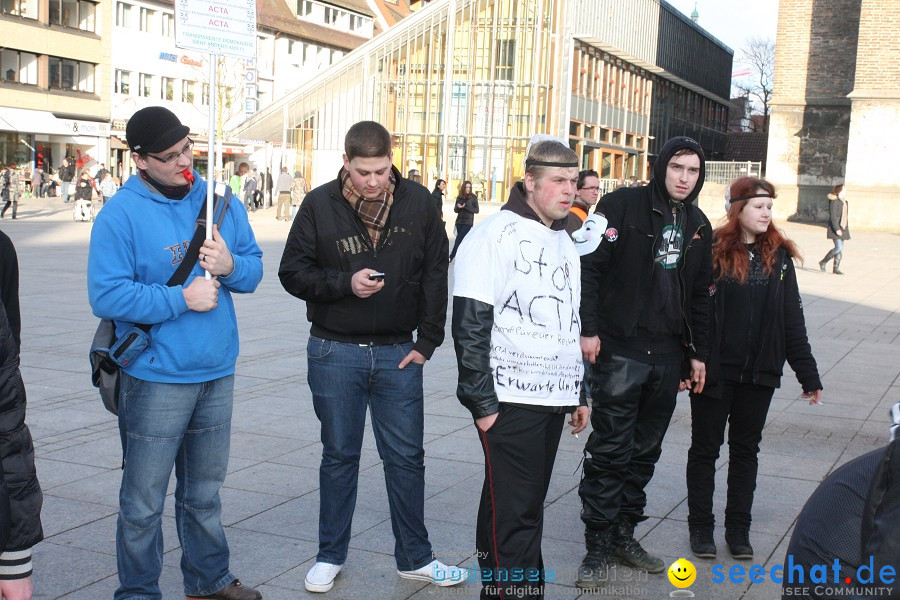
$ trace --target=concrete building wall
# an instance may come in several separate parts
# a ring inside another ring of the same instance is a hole
[[[827,194],[834,184],[843,182],[852,201],[851,218],[856,226],[900,229],[900,172],[890,164],[898,148],[896,132],[900,117],[900,4],[895,0],[782,0],[779,10],[774,89],[768,155],[767,175],[780,190],[775,215],[819,222],[827,218]]]
[[[769,139],[767,175],[780,190],[776,210],[776,217],[792,216],[804,220],[820,220],[827,215],[827,194],[835,183],[844,179],[849,136],[850,102],[847,96],[853,89],[858,42],[860,0],[784,0],[780,3],[776,47],[775,76]]]
[[[900,145],[897,135],[900,124],[900,4],[895,0],[862,0],[859,39],[859,49],[878,49],[858,52],[858,58],[854,89],[849,95],[852,102],[846,172],[846,188],[848,197],[853,202],[851,216],[854,224],[865,224],[881,228],[900,228],[900,171],[894,165]]]

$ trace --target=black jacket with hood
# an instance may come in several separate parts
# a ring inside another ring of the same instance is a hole
[[[776,388],[780,387],[784,364],[787,359],[805,393],[823,388],[807,336],[804,317],[793,260],[789,252],[782,247],[778,251],[768,281],[763,316],[756,349],[746,348],[749,376],[749,380],[737,382],[755,384]],[[713,301],[713,313],[710,322],[710,357],[707,362],[706,379],[703,395],[721,399],[723,378],[719,357],[722,337],[726,329],[726,317],[725,294],[720,293],[716,284],[709,288]],[[714,272],[715,281],[719,280],[718,273]],[[744,374],[733,376],[743,378]]]
[[[458,372],[457,398],[471,413],[475,420],[499,412],[500,405],[495,389],[490,363],[491,339],[494,317],[494,305],[466,297],[454,296],[451,329],[457,358]],[[509,199],[500,210],[509,210],[524,219],[542,222],[536,212],[527,204],[523,182],[517,182],[510,191]],[[541,412],[572,413],[576,407],[561,407],[508,403],[511,405]],[[557,231],[564,230],[567,223],[567,216],[551,223],[550,229]],[[586,399],[582,393],[580,403],[586,406]]]
[[[635,335],[639,317],[653,290],[654,251],[665,223],[665,211],[669,211],[669,197],[665,184],[668,161],[680,150],[690,148],[700,157],[700,175],[692,192],[683,202],[685,248],[679,261],[677,272],[682,297],[683,339],[689,357],[706,361],[709,354],[708,344],[709,290],[711,279],[711,250],[712,230],[709,220],[694,203],[703,186],[705,175],[705,159],[701,147],[692,138],[678,137],[669,140],[662,149],[654,166],[654,177],[646,187],[620,188],[601,197],[594,212],[602,213],[608,220],[606,239],[595,252],[582,257],[582,297],[580,311],[583,337],[598,336],[623,342]]]
[[[3,255],[3,282],[4,302],[0,304],[0,579],[17,579],[31,575],[31,547],[43,539],[40,515],[42,504],[42,493],[35,471],[33,440],[24,419],[26,411],[26,391],[19,369],[19,352],[17,266],[14,247],[8,237],[0,231],[0,251]],[[5,304],[6,297],[16,297],[15,305]],[[6,287],[9,281],[15,281],[16,289],[9,291]],[[15,268],[15,277],[10,277],[8,271]],[[7,308],[16,313],[8,315]]]
[[[377,248],[373,248],[366,227],[343,195],[340,181],[336,178],[308,193],[289,233],[279,270],[279,276],[285,291],[307,302],[307,318],[312,323],[311,334],[329,340],[354,343],[393,344],[411,341],[413,331],[419,331],[413,348],[428,359],[444,339],[448,291],[448,238],[429,191],[422,186],[402,178],[398,170],[391,167],[396,183],[392,205]],[[351,276],[365,267],[385,273],[384,289],[368,298],[359,298],[352,291]]]

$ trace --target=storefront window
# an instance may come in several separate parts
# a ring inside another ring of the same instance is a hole
[[[30,135],[13,132],[0,132],[0,164],[5,165],[14,164],[22,166],[32,163],[31,154],[31,150],[28,146],[33,146],[33,141]]]

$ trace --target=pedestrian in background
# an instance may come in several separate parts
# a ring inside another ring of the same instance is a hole
[[[797,246],[777,229],[772,220],[772,207],[776,194],[774,186],[766,180],[743,176],[730,184],[727,223],[714,231],[712,303],[709,322],[710,352],[703,392],[691,392],[692,438],[686,469],[688,496],[690,546],[696,557],[715,558],[713,499],[716,466],[727,423],[729,455],[725,517],[725,540],[734,559],[749,559],[754,556],[749,537],[752,505],[757,476],[759,444],[773,393],[780,386],[785,360],[789,362],[810,404],[819,404],[822,386],[807,336],[793,260],[799,258]]]
[[[291,184],[291,188],[290,192],[291,198],[291,219],[293,219],[295,215],[305,198],[305,197],[309,190],[309,186],[306,180],[298,169],[294,174]]]
[[[32,182],[31,180],[32,192],[35,198],[43,197],[44,193],[43,185],[44,179],[43,169],[37,167],[32,174]]]
[[[432,197],[434,198],[435,206],[442,221],[444,220],[443,213],[443,198],[446,187],[446,181],[442,179],[438,179],[432,192]]]
[[[276,220],[290,221],[290,212],[291,190],[293,179],[288,172],[288,167],[283,165],[276,184],[276,193],[278,198],[278,202],[276,210]]]
[[[3,197],[5,201],[3,208],[0,211],[0,220],[4,217],[7,210],[12,207],[11,219],[16,219],[17,215],[17,205],[19,200],[23,193],[23,176],[15,164],[10,164],[4,177],[5,183],[4,187],[5,193]]]
[[[65,203],[69,202],[70,188],[75,178],[75,165],[70,162],[68,158],[64,158],[61,166],[58,170],[58,173],[61,184],[60,193],[63,198]]]
[[[118,188],[111,173],[108,170],[104,172],[103,178],[100,183],[101,203],[101,208],[115,194]]]
[[[848,218],[848,204],[842,183],[834,187],[831,193],[827,195],[829,202],[829,218],[827,234],[827,238],[833,240],[834,246],[819,263],[820,270],[825,273],[827,264],[830,260],[834,259],[833,268],[833,274],[843,275],[840,269],[844,241],[849,240],[850,236]]]
[[[474,225],[474,215],[479,212],[479,205],[477,197],[472,191],[472,183],[469,181],[464,181],[460,188],[459,194],[455,201],[454,210],[457,215],[455,226],[456,230],[456,238],[453,249],[449,257],[449,261],[453,260],[460,245],[465,237]]]

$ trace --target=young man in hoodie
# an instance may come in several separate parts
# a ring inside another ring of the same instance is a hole
[[[607,583],[606,569],[613,556],[625,564],[654,573],[664,570],[664,561],[647,553],[634,538],[635,525],[645,519],[646,486],[651,479],[680,389],[703,390],[708,351],[707,338],[712,231],[708,219],[694,203],[704,182],[705,162],[701,147],[688,137],[671,138],[663,147],[654,166],[654,177],[647,187],[618,189],[600,199],[596,210],[609,219],[604,241],[595,252],[582,257],[581,347],[585,359],[591,362],[592,431],[586,444],[583,476],[579,491],[582,501],[587,553],[576,578],[579,587],[599,587]]]
[[[513,187],[504,208],[474,229],[459,249],[455,276],[452,330],[459,369],[458,400],[471,411],[485,453],[485,477],[477,520],[476,545],[482,583],[482,598],[543,598],[545,575],[541,551],[543,507],[566,414],[572,412],[573,435],[587,425],[588,407],[578,405],[583,369],[579,340],[580,267],[578,254],[565,229],[578,177],[578,156],[562,142],[550,140],[536,143],[527,151],[525,178]]]
[[[236,317],[231,293],[253,293],[262,277],[262,257],[242,203],[237,197],[213,216],[222,223],[213,227],[213,239],[204,241],[197,261],[183,286],[165,285],[184,258],[197,225],[198,214],[207,197],[207,183],[192,169],[192,142],[177,116],[163,107],[147,107],[136,112],[127,123],[126,136],[137,171],[104,207],[93,226],[88,259],[88,294],[95,316],[114,320],[119,338],[136,324],[152,324],[149,346],[122,370],[119,421],[124,443],[124,462],[116,543],[119,584],[115,600],[162,598],[158,581],[164,560],[161,521],[168,482],[174,464],[176,474],[175,515],[182,552],[181,564],[186,597],[228,600],[260,600],[261,594],[242,585],[229,570],[229,550],[221,520],[220,489],[225,479],[229,453],[235,365],[239,349]],[[204,269],[213,277],[205,280]]]
[[[343,166],[335,179],[308,192],[289,233],[279,271],[282,286],[291,294],[306,301],[308,319],[312,322],[307,348],[308,378],[315,412],[321,423],[323,448],[320,473],[319,549],[316,562],[306,575],[305,588],[312,592],[329,592],[347,559],[357,495],[359,462],[368,408],[384,472],[395,543],[394,555],[399,577],[448,586],[458,584],[468,576],[466,571],[435,561],[424,520],[424,365],[444,339],[447,302],[448,239],[427,189],[403,178],[392,162],[392,135],[380,123],[365,121],[354,124],[346,133]]]

